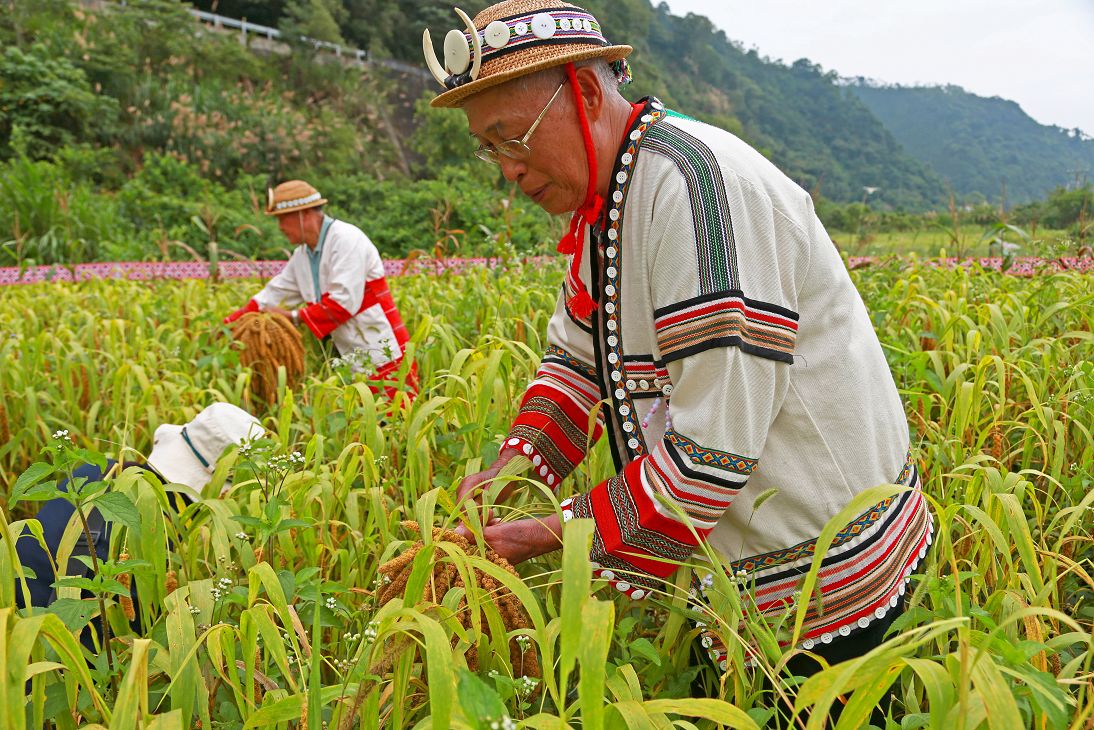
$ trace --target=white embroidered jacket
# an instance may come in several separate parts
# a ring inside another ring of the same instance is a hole
[[[402,358],[405,330],[386,285],[383,263],[377,248],[359,228],[343,221],[332,220],[323,243],[319,267],[319,285],[316,289],[306,245],[297,246],[283,270],[273,277],[253,299],[258,308],[264,309],[273,306],[292,308],[308,303],[301,311],[301,321],[318,337],[330,335],[339,353],[345,356],[356,351],[366,354],[372,365],[379,366]]]
[[[665,111],[656,99],[647,100],[618,154],[605,229],[597,232],[579,273],[599,306],[585,322],[566,309],[564,290],[549,326],[549,348],[507,440],[531,456],[542,478],[555,487],[586,455],[589,415],[596,401],[607,401],[592,436],[606,432],[620,474],[563,503],[563,518],[588,517],[596,521],[592,558],[597,574],[638,599],[691,557],[697,543],[691,528],[723,556],[733,572],[744,571],[760,612],[785,612],[814,555],[813,544],[826,524],[865,488],[896,482],[917,488],[871,507],[842,528],[828,554],[820,578],[823,608],[810,607],[803,636],[807,646],[861,629],[896,605],[930,540],[931,521],[909,453],[909,432],[901,402],[867,311],[836,250],[814,212],[811,198],[755,150],[725,131]],[[756,497],[771,488],[778,491],[754,512]]]

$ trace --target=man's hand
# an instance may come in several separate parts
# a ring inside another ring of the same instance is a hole
[[[562,547],[561,535],[562,529],[559,517],[552,514],[542,519],[530,518],[509,522],[496,522],[484,527],[483,534],[485,540],[493,550],[514,565],[530,559],[558,549]]]
[[[295,324],[291,312],[280,307],[273,306],[265,309],[263,311],[279,315],[286,318],[289,322]]]
[[[514,457],[520,455],[520,451],[512,448],[504,448],[500,452],[498,457],[490,467],[484,470],[466,477],[461,482],[457,491],[457,504],[469,499],[481,504],[483,492],[497,476],[498,472]],[[499,496],[499,500],[504,500],[512,489],[510,484]]]

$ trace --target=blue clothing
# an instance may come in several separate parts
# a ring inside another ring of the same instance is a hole
[[[31,569],[36,577],[26,579],[32,606],[46,607],[56,599],[56,590],[52,584],[58,579],[53,570],[49,556],[29,531],[24,531],[16,543],[17,554],[23,567]],[[42,524],[44,540],[51,553],[55,556],[67,526],[75,511],[74,505],[62,498],[57,498],[43,503],[35,517]],[[105,561],[108,556],[111,525],[105,521],[97,510],[91,509],[86,515],[96,558]],[[74,556],[91,554],[86,535],[81,531],[65,573],[71,576],[87,575],[88,569]],[[86,483],[101,482],[105,474],[98,466],[86,464],[74,470],[72,477],[86,479]],[[23,590],[17,582],[16,600],[18,608],[25,608]],[[107,473],[117,464],[110,459],[107,463]],[[60,489],[65,490],[69,482],[66,478],[59,485]],[[140,464],[124,464],[131,466]]]
[[[319,301],[322,295],[322,291],[320,285],[320,262],[322,257],[324,242],[330,226],[335,220],[331,217],[324,215],[322,224],[317,243],[314,249],[305,245],[305,251],[308,257],[312,275],[313,281],[315,301]]]

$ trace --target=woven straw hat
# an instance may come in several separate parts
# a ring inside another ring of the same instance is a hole
[[[292,180],[282,183],[273,188],[268,189],[266,215],[278,216],[323,205],[328,202],[313,186],[303,180]]]
[[[451,30],[444,39],[444,65],[438,60],[427,29],[423,35],[423,49],[428,67],[436,80],[447,90],[431,101],[433,107],[459,107],[467,97],[510,80],[564,64],[598,58],[611,62],[626,58],[633,49],[627,45],[613,45],[606,40],[596,18],[580,7],[556,0],[505,0],[483,10],[472,21],[462,10],[455,9],[466,26],[465,30]]]

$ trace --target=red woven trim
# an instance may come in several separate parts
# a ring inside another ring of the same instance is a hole
[[[530,441],[524,438],[511,435],[504,441],[505,447],[517,450],[531,460],[533,464],[533,470],[537,477],[556,491],[564,476],[557,473],[551,466],[549,459]]]
[[[401,352],[410,338],[409,333],[402,319],[385,279],[381,278],[367,282],[363,304],[359,311],[363,311],[369,307],[380,304]]]
[[[328,293],[324,293],[319,301],[308,305],[300,309],[300,316],[308,328],[317,338],[321,338],[331,333],[338,327],[351,319],[353,315],[335,301]]]
[[[547,382],[537,379],[526,393],[522,401],[520,412],[510,428],[509,438],[515,437],[527,442],[543,457],[550,469],[560,480],[570,473],[584,458],[590,442],[587,430],[590,410],[585,405],[586,400],[580,392],[565,387],[561,381],[554,380]],[[593,429],[592,442],[596,441],[602,433],[602,428],[598,422]]]
[[[672,546],[682,557],[698,544],[693,534],[683,523],[660,514],[641,487],[641,471],[648,456],[633,460],[615,480],[620,480],[630,497],[628,505],[613,498],[609,492],[609,485],[613,480],[602,482],[585,496],[594,520],[604,553],[627,562],[643,572],[659,577],[668,577],[678,566],[663,559],[643,543],[652,537],[662,543]],[[698,530],[700,537],[704,537],[710,531]]]

